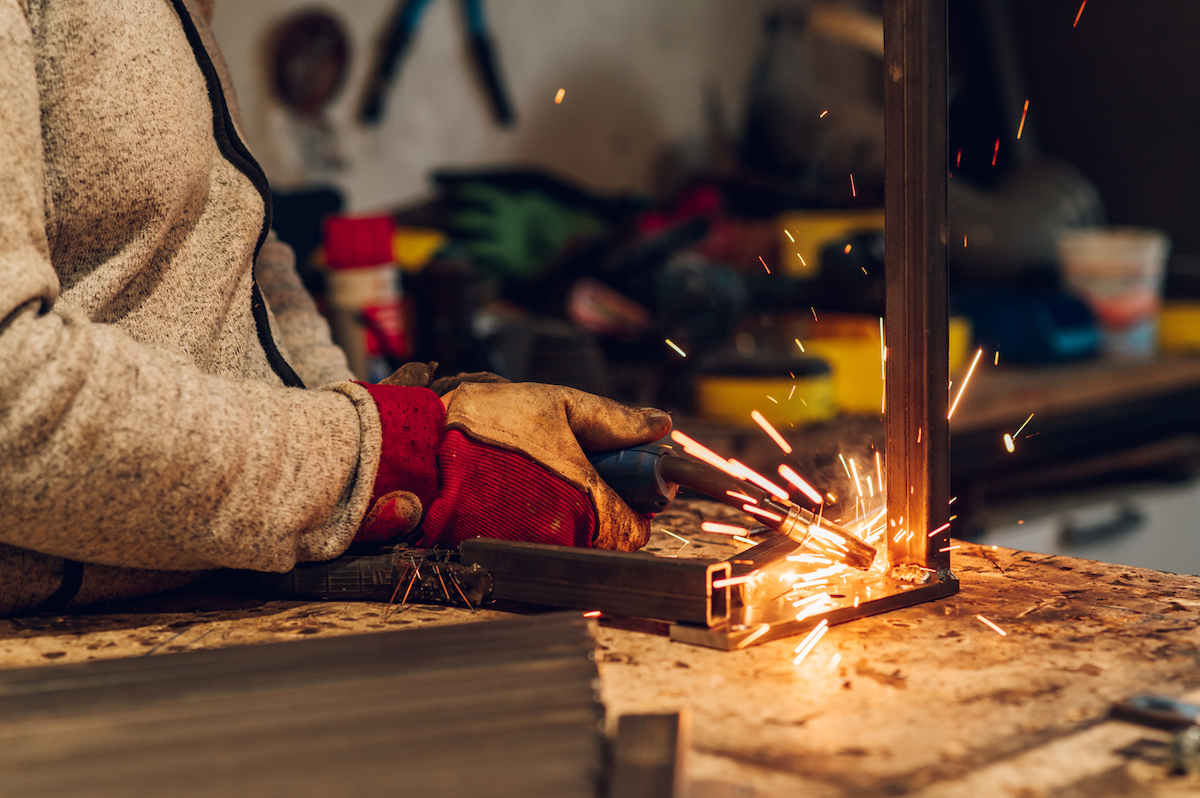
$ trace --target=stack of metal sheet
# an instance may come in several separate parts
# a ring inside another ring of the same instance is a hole
[[[386,795],[595,796],[601,779],[603,736],[593,641],[579,613],[559,613],[503,621],[0,672],[0,795],[205,795],[345,796],[375,789]]]

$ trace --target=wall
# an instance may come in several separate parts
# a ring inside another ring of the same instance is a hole
[[[326,7],[341,16],[353,43],[349,80],[328,113],[347,167],[329,177],[346,192],[352,211],[377,210],[417,199],[428,191],[427,175],[433,167],[523,163],[551,168],[596,190],[648,190],[656,157],[666,142],[703,139],[705,91],[717,91],[729,123],[741,117],[742,97],[759,45],[761,12],[775,4],[762,0],[491,0],[486,6],[503,71],[518,114],[518,125],[508,130],[496,127],[469,63],[459,2],[436,0],[429,5],[415,43],[388,98],[388,115],[378,130],[363,130],[352,120],[376,39],[395,6],[394,0],[329,0]],[[269,96],[264,51],[271,26],[294,11],[314,7],[310,0],[257,0],[239,3],[218,1],[213,27],[231,69],[242,106],[247,140],[275,186],[292,187],[318,177],[301,166],[290,116]],[[554,96],[559,88],[567,89],[563,104],[555,105]]]

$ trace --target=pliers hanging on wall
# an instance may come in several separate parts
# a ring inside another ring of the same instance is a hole
[[[431,0],[402,0],[384,37],[380,40],[375,63],[368,77],[368,81],[359,110],[359,120],[365,124],[378,124],[384,115],[386,95],[397,74],[399,65],[411,46],[425,10]],[[508,94],[500,78],[493,42],[487,30],[482,0],[460,0],[470,47],[476,70],[483,83],[496,121],[501,125],[510,126],[515,118]]]

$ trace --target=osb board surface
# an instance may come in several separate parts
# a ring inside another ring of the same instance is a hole
[[[1073,796],[1200,794],[1200,778],[1168,775],[1165,733],[1104,719],[1113,701],[1142,691],[1178,695],[1200,688],[1200,579],[1067,558],[964,545],[953,553],[963,589],[953,597],[834,627],[798,667],[791,664],[796,638],[730,653],[671,643],[662,624],[625,619],[604,619],[596,631],[605,702],[611,724],[623,713],[691,708],[693,720],[690,772],[698,795],[802,795],[813,796],[942,795]],[[263,602],[250,599],[186,594],[91,612],[0,621],[0,668],[167,652],[501,617],[501,612],[409,607],[384,620],[379,605],[332,602]],[[740,547],[697,530],[701,516],[730,521],[734,516],[715,504],[682,502],[660,517],[650,545],[659,555],[732,554]],[[1003,638],[974,618],[979,613],[1009,633]],[[689,540],[687,547],[665,529]]]

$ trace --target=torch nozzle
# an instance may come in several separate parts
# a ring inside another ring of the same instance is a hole
[[[803,546],[853,568],[865,571],[871,567],[875,557],[876,549],[858,538],[843,527],[826,519],[816,517],[810,510],[792,505],[777,531]]]

